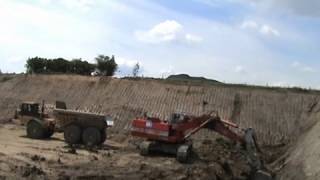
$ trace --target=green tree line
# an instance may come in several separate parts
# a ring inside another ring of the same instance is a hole
[[[99,55],[99,56],[95,58],[96,62],[95,64],[89,62],[81,59],[74,59],[70,61],[63,58],[50,59],[38,57],[33,57],[27,59],[25,67],[28,74],[54,74],[56,73],[71,74],[90,75],[92,72],[97,71],[97,74],[100,75],[113,76],[116,71],[118,66],[115,60],[114,56],[111,57],[103,55]]]

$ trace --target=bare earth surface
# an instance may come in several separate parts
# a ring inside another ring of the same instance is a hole
[[[195,145],[195,154],[192,160],[189,164],[181,164],[176,161],[174,157],[170,157],[155,155],[148,157],[140,156],[133,143],[127,142],[118,143],[109,139],[101,148],[89,150],[85,149],[78,149],[74,153],[63,141],[63,134],[56,133],[50,140],[33,140],[25,137],[25,128],[18,125],[10,124],[0,125],[0,178],[15,179],[237,179],[248,179],[250,169],[246,164],[245,156],[227,141],[213,141],[211,140],[201,141]]]
[[[177,83],[157,80],[141,79],[134,80],[62,75],[43,75],[41,76],[18,76],[0,81],[0,180],[5,178],[14,179],[151,179],[247,179],[249,175],[249,169],[242,151],[226,140],[216,141],[217,135],[206,130],[201,131],[193,137],[195,153],[192,163],[185,165],[176,162],[175,158],[159,156],[145,157],[140,156],[135,145],[137,140],[130,138],[129,131],[132,119],[145,113],[165,119],[173,112],[181,112],[196,115],[213,110],[217,110],[222,118],[231,120],[242,128],[252,127],[256,130],[259,143],[263,151],[263,157],[266,163],[276,175],[276,179],[287,180],[320,180],[319,156],[320,138],[320,92],[290,91],[286,89],[246,87],[223,85],[194,84],[186,82]],[[33,101],[40,102],[44,99],[48,105],[47,109],[52,109],[55,100],[64,100],[67,104],[68,108],[82,111],[86,111],[112,115],[116,125],[109,130],[109,136],[103,147],[97,150],[78,149],[75,154],[63,141],[63,134],[55,134],[51,140],[32,140],[24,137],[25,133],[24,128],[13,124],[9,121],[18,105],[23,101]]]

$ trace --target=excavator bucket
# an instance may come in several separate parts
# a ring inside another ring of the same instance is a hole
[[[260,158],[258,152],[262,152],[261,151],[256,140],[256,135],[254,130],[255,129],[249,128],[245,130],[244,140],[245,142],[245,147],[247,151],[248,156],[248,160],[249,164],[250,165],[252,170],[251,177],[252,180],[271,180],[273,179],[272,176],[263,164],[263,163]]]

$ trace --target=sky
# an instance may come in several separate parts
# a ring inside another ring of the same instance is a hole
[[[320,89],[320,80],[318,76],[320,69],[320,0],[314,0],[303,1],[299,0],[154,0],[0,0],[0,71],[5,72],[24,72],[26,58],[37,56],[51,58],[62,57],[68,59],[79,58],[93,62],[95,57],[100,54],[109,55],[114,55],[119,66],[118,76],[130,75],[134,65],[139,62],[141,69],[141,76],[166,77],[171,74],[185,73],[194,76],[202,76],[228,83],[240,83],[275,86],[295,86]]]

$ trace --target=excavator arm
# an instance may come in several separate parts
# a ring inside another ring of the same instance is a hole
[[[262,152],[261,151],[258,145],[256,135],[254,129],[250,128],[243,130],[245,135],[241,136],[239,135],[230,129],[229,127],[239,128],[238,126],[228,121],[222,120],[217,116],[213,119],[212,120],[207,122],[207,128],[212,130],[232,140],[239,142],[245,146],[247,157],[248,162],[252,169],[252,179],[255,180],[272,180],[272,177],[268,170],[264,167],[262,160],[260,159],[259,152]]]

